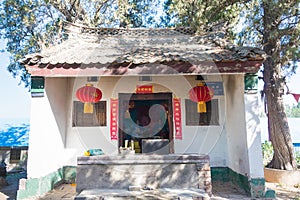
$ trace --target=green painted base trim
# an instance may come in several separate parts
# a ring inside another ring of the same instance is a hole
[[[258,198],[264,197],[265,195],[265,179],[263,178],[258,178],[254,179],[251,179],[250,182],[250,187],[251,197]]]
[[[229,176],[229,168],[225,167],[211,167],[211,173],[212,181],[219,181],[228,182],[230,181]]]
[[[17,199],[20,200],[31,198],[33,198],[41,196],[50,191],[54,188],[54,186],[63,182],[71,183],[75,183],[76,171],[76,167],[74,166],[66,166],[64,167],[59,169],[55,172],[53,172],[45,176],[40,178],[26,179],[24,188],[20,188],[17,192]]]
[[[63,180],[67,183],[75,183],[76,181],[76,166],[64,166],[63,169]]]
[[[274,194],[270,190],[269,192],[265,190],[265,179],[263,178],[259,178],[248,180],[248,177],[245,176],[238,173],[227,167],[211,167],[211,171],[212,181],[218,181],[229,182],[229,181],[235,184],[246,191],[247,194],[251,196],[251,198],[260,198],[264,197],[271,198],[275,198],[275,191]]]
[[[251,194],[251,189],[248,179],[249,178],[236,172],[229,168],[227,169],[229,169],[229,173],[230,181],[231,181],[236,184],[240,186],[243,189],[249,194]]]
[[[237,185],[243,189],[250,195],[250,186],[247,177],[237,173],[231,169],[227,167],[211,167],[211,171],[212,181],[218,181],[229,182],[229,181]]]

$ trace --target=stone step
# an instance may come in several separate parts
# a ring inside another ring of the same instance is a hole
[[[164,188],[162,189],[148,190],[130,191],[123,189],[94,189],[84,190],[78,195],[73,199],[76,200],[130,200],[168,200],[208,200],[210,199],[209,195],[202,190],[196,189],[174,189]]]

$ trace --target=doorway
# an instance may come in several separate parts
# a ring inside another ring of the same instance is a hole
[[[128,143],[128,141],[134,141],[134,148],[136,153],[150,153],[155,152],[161,154],[174,153],[173,137],[172,102],[172,93],[162,93],[140,94],[119,93],[119,147],[125,147]]]

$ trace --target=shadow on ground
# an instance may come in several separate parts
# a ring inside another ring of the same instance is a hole
[[[6,180],[8,184],[7,186],[2,186],[0,189],[0,199],[3,200],[15,200],[17,195],[17,191],[19,186],[19,180],[22,178],[26,178],[27,176],[26,172],[24,171],[20,172],[8,173],[6,177]]]
[[[248,196],[247,196],[245,192],[236,185],[229,182],[213,182],[213,193],[212,200],[226,200],[230,199],[247,200],[252,199]],[[0,188],[0,200],[15,200],[19,184],[19,179],[26,178],[26,172],[21,172],[19,173],[8,173],[6,179],[9,185]],[[75,186],[70,184],[63,184],[58,186],[53,190],[49,192],[38,200],[59,200],[57,199],[66,200],[72,200],[76,194]],[[300,198],[300,188],[289,186],[283,186],[279,184],[273,183],[266,183],[267,188],[276,189],[277,200],[286,200],[284,199],[299,200]]]

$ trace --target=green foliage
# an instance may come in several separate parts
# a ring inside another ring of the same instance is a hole
[[[154,27],[189,26],[201,32],[212,24],[222,26],[225,21],[231,29],[226,30],[227,35],[234,36],[233,31],[237,31],[238,41],[241,45],[256,46],[262,48],[267,54],[263,71],[265,86],[264,91],[266,102],[269,117],[278,116],[281,120],[275,120],[279,127],[288,127],[283,124],[285,116],[281,97],[284,93],[285,77],[294,73],[300,58],[300,0],[279,0],[275,1],[263,0],[166,0],[162,2],[157,0],[43,0],[2,0],[0,4],[0,37],[6,39],[7,43],[6,50],[11,54],[10,63],[7,69],[15,76],[19,76],[26,86],[29,86],[29,76],[24,67],[19,64],[18,60],[28,54],[37,52],[51,44],[59,43],[64,38],[63,21],[98,27]],[[281,154],[273,158],[286,157],[285,161],[274,161],[280,166],[294,166],[293,155],[289,151],[282,154],[278,150],[280,145],[286,145],[287,139],[273,130],[271,138],[280,137],[274,145],[274,155]],[[298,115],[298,108],[291,108],[291,115]],[[283,130],[286,134],[290,133],[288,128]],[[239,28],[233,28],[238,24]],[[214,29],[211,25],[208,29]],[[273,129],[277,131],[279,128]]]
[[[162,4],[159,0],[120,0],[119,3],[117,10],[118,16],[120,23],[119,27],[154,27],[158,26],[160,19],[158,16],[159,8]]]
[[[282,96],[284,92],[285,81],[286,77],[294,73],[300,58],[299,50],[300,40],[300,0],[284,1],[252,0],[242,4],[245,8],[242,16],[244,26],[238,34],[240,39],[239,42],[243,45],[260,47],[266,52],[266,58],[263,64],[263,72],[264,88],[263,93],[266,107],[267,115],[272,126],[269,133],[271,140],[273,140],[274,156],[268,167],[280,169],[287,169],[291,170],[296,168],[296,164],[292,150],[292,141],[286,137],[290,132],[287,122]],[[285,146],[288,148],[281,148]]]
[[[295,154],[295,158],[298,168],[300,168],[300,152],[296,152]]]
[[[240,1],[236,0],[188,0],[189,1],[183,0],[173,0],[170,4],[170,8],[168,12],[169,14],[177,17],[178,19],[177,24],[184,26],[189,26],[201,32],[203,28],[207,27],[208,25],[226,21],[230,23],[232,26],[236,24],[239,18],[240,12],[242,7],[240,5]]]
[[[300,118],[300,104],[299,102],[297,106],[292,106],[286,105],[285,108],[286,113],[287,117]]]
[[[59,17],[53,18],[54,13],[49,7],[36,0],[3,0],[0,5],[0,37],[6,39],[7,43],[5,50],[11,54],[10,63],[7,70],[12,73],[14,77],[18,76],[24,82],[26,87],[29,86],[29,75],[23,66],[17,61],[25,57],[25,55],[39,51],[43,45],[46,45],[54,41],[53,39],[57,34],[60,21]]]
[[[273,147],[271,143],[272,142],[266,141],[262,144],[263,161],[264,166],[266,166],[272,159],[274,151],[273,152]]]
[[[264,141],[266,142],[262,143],[262,147],[263,161],[263,165],[266,166],[272,159],[274,151],[273,148],[272,143],[269,141]],[[300,167],[300,152],[295,152],[294,155],[295,153],[295,158],[298,168]]]
[[[20,77],[21,81],[24,82],[27,88],[30,84],[30,76],[26,71],[24,67],[20,65],[19,60],[25,57],[25,55],[38,52],[42,49],[52,44],[60,43],[64,38],[63,21],[81,24],[94,27],[157,27],[166,25],[161,21],[165,18],[163,13],[158,13],[159,10],[163,11],[163,4],[158,0],[102,0],[98,1],[92,0],[72,0],[68,1],[50,0],[4,0],[0,2],[0,38],[6,39],[7,43],[5,50],[11,54],[8,70],[15,77]],[[152,9],[161,7],[161,9]]]
[[[268,44],[275,47],[269,52],[267,52],[274,62],[274,67],[279,64],[283,73],[283,77],[291,75],[295,72],[300,56],[299,46],[300,44],[300,12],[299,8],[300,4],[300,0],[286,1],[251,0],[244,4],[243,5],[244,7],[241,18],[243,21],[244,26],[241,32],[238,33],[240,44],[260,47],[263,46],[265,50]]]

